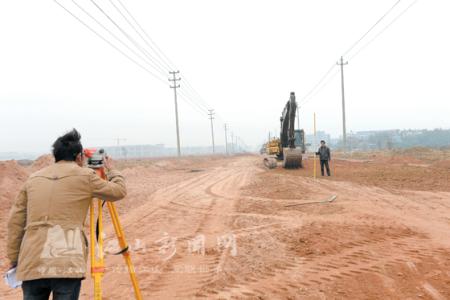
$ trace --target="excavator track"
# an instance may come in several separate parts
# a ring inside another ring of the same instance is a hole
[[[270,169],[276,168],[277,166],[277,160],[273,157],[265,157],[263,161],[265,166]]]

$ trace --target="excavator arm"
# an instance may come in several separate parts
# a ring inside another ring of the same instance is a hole
[[[295,118],[297,109],[297,105],[294,92],[290,92],[290,98],[286,104],[281,116],[280,119],[281,126],[280,131],[280,141],[283,148],[289,147],[290,149],[295,148]]]

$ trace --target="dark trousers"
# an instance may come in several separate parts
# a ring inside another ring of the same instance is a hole
[[[52,292],[53,295],[53,300],[77,300],[79,296],[81,284],[81,278],[71,279],[73,278],[51,278],[47,279],[41,279],[26,281],[22,282],[22,287],[24,300],[48,300]]]
[[[324,176],[324,166],[326,167],[327,175],[330,176],[331,174],[330,175],[329,161],[327,160],[320,160],[321,171],[321,175]]]

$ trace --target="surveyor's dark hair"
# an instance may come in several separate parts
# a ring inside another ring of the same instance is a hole
[[[325,140],[322,140],[319,142],[324,143],[325,143]]]
[[[81,137],[80,133],[75,129],[73,129],[62,136],[60,136],[53,144],[53,154],[55,158],[55,163],[62,160],[69,161],[75,161],[78,154],[82,153],[83,149],[82,145],[80,141]]]

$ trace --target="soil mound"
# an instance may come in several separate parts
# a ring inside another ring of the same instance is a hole
[[[54,159],[53,155],[49,154],[47,154],[41,156],[34,161],[30,168],[32,173],[37,171],[54,163]]]
[[[21,186],[28,176],[28,173],[25,168],[20,166],[16,161],[12,160],[10,161],[0,162],[0,220],[7,215],[7,212],[11,206]]]

